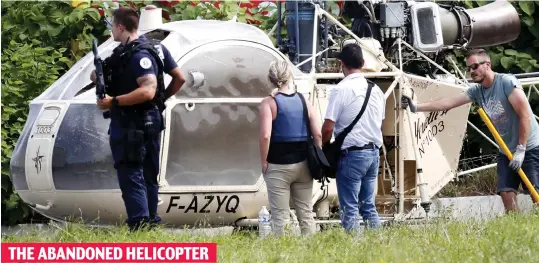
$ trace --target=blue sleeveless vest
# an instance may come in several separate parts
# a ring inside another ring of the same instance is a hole
[[[307,141],[306,121],[304,117],[303,105],[301,99],[297,93],[291,95],[279,93],[278,92],[274,98],[277,105],[277,115],[275,119],[272,123],[272,127],[271,142],[290,142]]]

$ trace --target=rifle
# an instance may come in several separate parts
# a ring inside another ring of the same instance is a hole
[[[99,99],[101,99],[105,98],[105,91],[106,93],[105,86],[103,70],[103,62],[100,57],[97,51],[97,40],[93,38],[92,51],[93,49],[94,59],[94,63],[96,70],[95,69],[96,75],[96,94]],[[105,111],[102,116],[106,119],[110,118],[110,113],[109,111]]]

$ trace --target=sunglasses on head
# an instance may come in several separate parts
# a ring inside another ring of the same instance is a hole
[[[481,65],[487,62],[488,61],[484,61],[480,62],[474,63],[468,66],[467,65],[467,70],[470,71],[471,69],[475,70]]]

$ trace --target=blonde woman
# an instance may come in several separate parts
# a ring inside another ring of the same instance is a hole
[[[270,208],[273,224],[273,232],[277,235],[283,234],[285,225],[289,219],[290,201],[295,209],[300,226],[302,235],[310,235],[316,231],[312,212],[312,197],[313,179],[310,174],[306,159],[307,153],[307,129],[311,129],[314,143],[320,147],[322,141],[320,120],[316,112],[312,108],[311,103],[306,101],[307,109],[311,127],[306,126],[307,121],[304,116],[304,108],[300,96],[303,96],[296,92],[292,80],[292,74],[289,62],[284,60],[271,63],[268,78],[277,90],[261,102],[260,111],[260,151],[262,171],[267,186]]]

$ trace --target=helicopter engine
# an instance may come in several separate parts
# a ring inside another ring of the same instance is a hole
[[[385,1],[367,0],[365,1],[345,1],[341,14],[352,19],[351,31],[360,38],[377,40],[386,57],[393,63],[397,64],[399,58],[397,40],[400,39],[439,64],[443,65],[445,52],[457,49],[481,48],[498,45],[510,42],[516,39],[520,32],[521,23],[517,10],[508,2],[504,0],[495,1],[477,8],[468,9],[452,4],[448,5],[425,1]],[[288,37],[282,40],[278,39],[278,44],[283,52],[288,54],[291,60],[296,63],[300,63],[305,60],[311,55],[313,46],[312,30],[314,23],[314,3],[325,7],[325,3],[319,0],[315,1],[304,0],[302,1],[286,1],[285,8],[286,25]],[[347,34],[327,20],[318,21],[318,33],[316,43],[317,52],[336,44],[342,46],[338,39]],[[420,74],[434,74],[431,70],[422,73],[418,68],[406,67],[418,60],[417,54],[411,50],[402,49],[402,58],[405,62],[403,70]],[[301,66],[302,71],[306,72],[311,69],[310,61]],[[319,57],[316,64],[324,65],[323,59]],[[330,49],[329,58],[333,57]],[[424,65],[424,60],[419,62]]]

